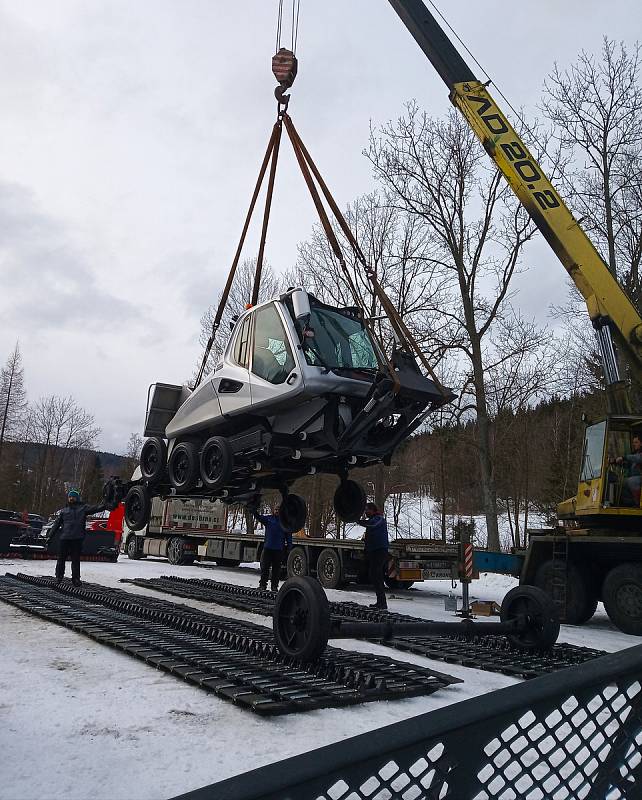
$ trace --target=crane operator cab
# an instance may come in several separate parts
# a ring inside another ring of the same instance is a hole
[[[285,526],[297,531],[305,523],[305,502],[287,490],[295,479],[318,472],[336,474],[340,479],[335,498],[335,512],[346,521],[360,519],[365,503],[365,492],[347,476],[351,469],[389,461],[394,449],[422,423],[429,413],[455,398],[453,394],[423,375],[408,348],[395,347],[388,358],[368,331],[361,308],[328,306],[298,287],[245,311],[234,323],[231,336],[215,369],[195,388],[158,383],[150,387],[144,435],[148,437],[140,454],[141,477],[126,487],[125,511],[129,528],[136,530],[146,525],[152,497],[205,497],[231,503],[257,502],[263,489],[276,489],[282,492],[281,516]]]
[[[639,530],[642,517],[641,498],[642,476],[642,417],[631,415],[611,415],[601,421],[588,425],[586,430],[577,496],[565,501],[558,506],[558,515],[565,525],[572,521],[585,526],[615,525],[623,530]]]

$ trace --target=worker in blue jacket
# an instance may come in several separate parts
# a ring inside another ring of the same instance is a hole
[[[265,540],[260,562],[260,575],[259,588],[266,590],[268,579],[271,571],[271,590],[274,592],[278,591],[282,562],[288,550],[292,545],[292,533],[284,529],[279,518],[279,508],[275,507],[270,515],[260,515],[255,508],[251,509],[254,518],[265,527]]]
[[[387,604],[384,586],[384,577],[388,556],[389,542],[387,522],[377,507],[375,503],[367,503],[365,507],[365,518],[357,523],[365,527],[365,553],[368,564],[369,579],[375,590],[376,596],[376,603],[370,606],[379,609],[387,609]]]

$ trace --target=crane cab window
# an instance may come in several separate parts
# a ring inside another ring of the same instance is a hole
[[[254,312],[255,321],[254,334],[254,344],[252,354],[252,373],[273,384],[283,384],[295,365],[293,355],[283,323],[274,305],[270,304]]]
[[[587,428],[584,449],[584,451],[580,481],[589,481],[601,477],[604,446],[604,442],[606,430],[606,421],[603,421]]]

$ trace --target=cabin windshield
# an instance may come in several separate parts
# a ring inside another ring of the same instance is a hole
[[[325,307],[312,306],[308,325],[304,332],[302,347],[308,364],[333,369],[378,370],[378,361],[374,344],[362,321],[357,317]]]

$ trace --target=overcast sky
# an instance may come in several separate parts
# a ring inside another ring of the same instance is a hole
[[[102,427],[101,449],[122,453],[130,432],[142,430],[148,384],[157,381],[180,383],[189,377],[198,354],[199,317],[220,291],[231,261],[275,113],[270,60],[274,49],[278,0],[0,0],[0,363],[19,339],[30,400],[49,394],[72,394]],[[434,115],[448,113],[447,91],[386,0],[302,0],[298,45],[299,71],[289,111],[341,206],[374,187],[370,169],[362,153],[370,126],[398,116],[406,100],[414,98]],[[582,49],[599,54],[604,34],[631,46],[640,38],[642,15],[639,0],[528,0],[519,6],[498,0],[442,2],[439,7],[512,104],[535,115],[544,79],[555,62],[568,65]],[[293,265],[297,243],[306,238],[316,217],[288,147],[283,147],[266,256],[277,271]],[[519,306],[541,320],[564,286],[563,271],[546,246],[536,245],[527,254],[530,270],[519,278]],[[255,233],[245,255],[255,254]]]

